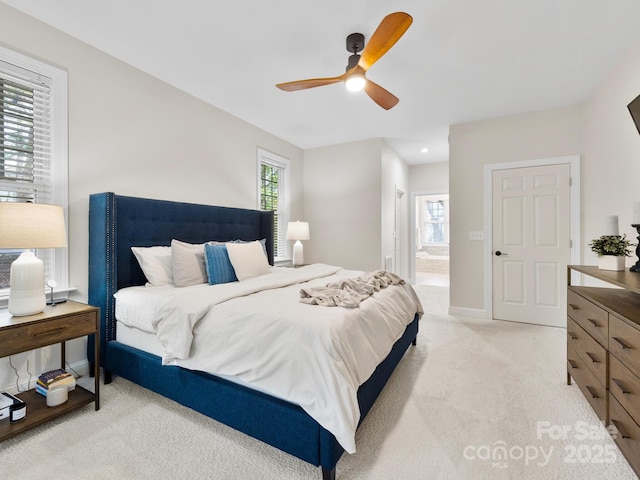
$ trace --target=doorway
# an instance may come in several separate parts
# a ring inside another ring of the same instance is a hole
[[[414,207],[415,213],[415,254],[413,259],[415,276],[415,283],[422,285],[449,286],[449,194],[426,194],[424,195],[416,195]]]

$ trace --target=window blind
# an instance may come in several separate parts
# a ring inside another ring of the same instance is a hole
[[[0,201],[46,203],[53,203],[51,156],[51,79],[0,60]],[[19,252],[0,250],[0,256],[4,256],[4,261],[0,261],[0,288],[8,288],[8,265]],[[53,261],[53,250],[44,248],[36,253],[45,263],[45,278],[50,278]]]

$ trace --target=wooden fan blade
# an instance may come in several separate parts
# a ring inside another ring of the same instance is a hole
[[[386,110],[393,108],[399,101],[399,99],[388,91],[379,85],[367,79],[364,89],[368,96],[375,102],[380,106]]]
[[[346,73],[336,77],[325,78],[309,79],[276,84],[279,89],[286,91],[296,91],[327,85],[344,81],[346,77]]]
[[[362,53],[358,64],[365,70],[369,68],[376,62],[398,41],[411,25],[413,20],[409,14],[402,12],[396,12],[386,16],[382,21],[367,43]]]

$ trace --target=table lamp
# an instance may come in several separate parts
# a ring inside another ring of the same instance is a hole
[[[303,246],[300,240],[309,240],[310,238],[308,222],[303,222],[298,221],[294,222],[289,222],[287,232],[287,240],[295,240],[293,251],[292,264],[296,266],[304,264],[303,253]]]
[[[63,207],[53,205],[32,203],[0,202],[0,249],[30,249],[63,247],[67,246]],[[44,263],[35,254],[32,250],[26,250],[11,264],[9,300],[8,307],[10,313],[15,316],[23,316],[35,314],[43,311],[46,305],[44,275]]]

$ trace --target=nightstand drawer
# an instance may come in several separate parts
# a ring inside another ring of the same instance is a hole
[[[618,431],[614,436],[615,442],[629,463],[636,472],[640,470],[640,428],[619,403],[610,392],[609,397],[610,420],[609,424],[614,426]]]
[[[3,335],[0,339],[0,351],[6,356],[42,347],[74,338],[85,336],[97,332],[97,314],[93,312],[88,312],[30,322],[17,328],[10,328],[11,334]]]
[[[617,317],[610,315],[609,342],[609,351],[628,368],[635,374],[640,376],[640,331]]]
[[[569,346],[567,350],[567,367],[569,373],[582,392],[585,397],[596,413],[601,420],[606,421],[606,417],[607,407],[606,403],[607,393],[604,385],[600,383],[589,369],[585,365],[581,357]]]
[[[606,364],[607,356],[606,349],[597,342],[574,321],[570,317],[567,320],[567,341],[569,346],[574,349],[581,358],[583,362],[601,384],[606,386],[607,376],[607,371]]]
[[[567,310],[568,316],[574,320],[599,343],[606,347],[608,339],[608,313],[603,309],[569,289],[567,293]]]

